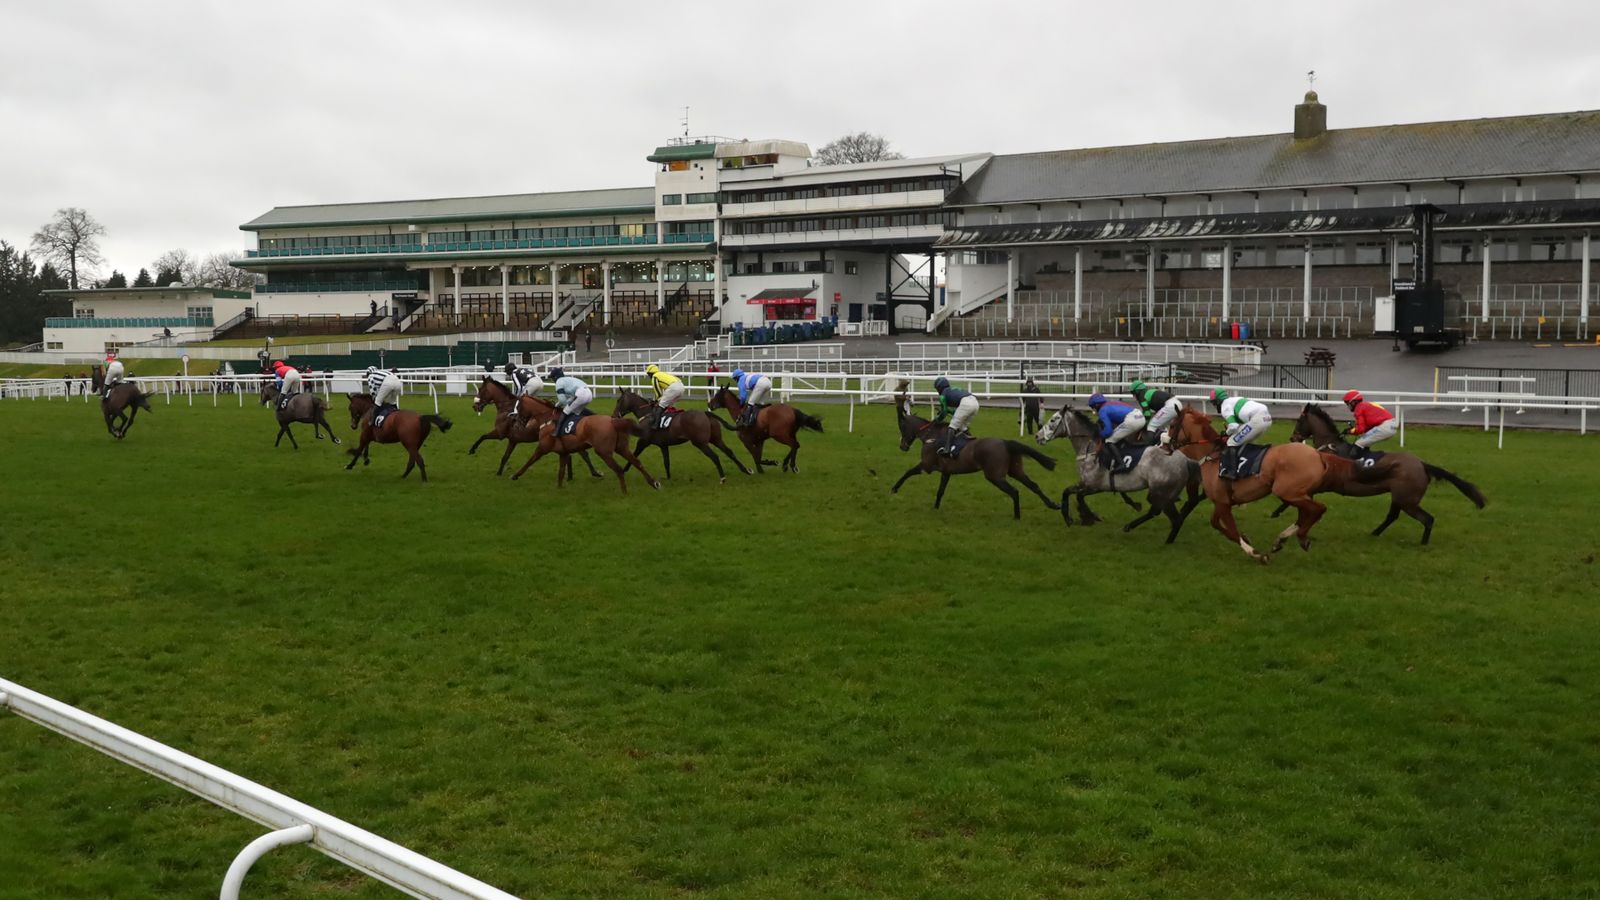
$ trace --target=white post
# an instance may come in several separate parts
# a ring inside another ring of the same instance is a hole
[[[452,266],[452,270],[454,274],[454,293],[453,297],[454,305],[454,314],[459,317],[461,312],[462,270],[462,266]]]
[[[503,323],[508,326],[510,319],[509,288],[509,274],[510,266],[505,264],[500,265],[501,277],[501,294]]]
[[[1015,285],[1017,276],[1016,251],[1007,251],[1006,314],[1006,320],[1009,324],[1014,319]]]
[[[265,834],[246,845],[235,858],[227,871],[220,893],[221,900],[237,900],[245,876],[256,861],[275,848],[291,844],[306,843],[314,838],[314,827],[305,823]]]
[[[1591,234],[1587,230],[1583,235],[1581,243],[1581,269],[1579,319],[1580,328],[1586,334],[1589,315],[1589,295],[1591,288]]]
[[[1146,319],[1155,319],[1155,303],[1154,299],[1156,248],[1152,245],[1147,245],[1146,288]]]
[[[1390,267],[1391,289],[1392,291],[1392,282],[1398,278],[1398,262],[1397,255],[1399,243],[1397,238],[1391,236],[1389,242],[1389,250],[1388,254]]]
[[[603,322],[608,327],[612,324],[612,292],[610,271],[611,264],[609,260],[602,261],[603,303]]]
[[[1080,246],[1075,248],[1074,275],[1074,320],[1081,320],[1082,314],[1083,277],[1083,250]]]
[[[1312,268],[1312,244],[1308,239],[1305,243],[1303,252],[1304,256],[1303,273],[1303,321],[1309,321],[1311,314]]]
[[[1232,241],[1225,241],[1223,247],[1222,274],[1222,299],[1220,327],[1224,330],[1228,328],[1231,306],[1232,272]]]
[[[1491,267],[1491,260],[1490,256],[1491,244],[1490,238],[1486,234],[1482,240],[1481,282],[1480,289],[1481,319],[1487,323],[1490,315],[1489,305],[1490,297]]]
[[[665,261],[658,259],[655,264],[657,303],[657,308],[658,312],[665,310],[665,295],[664,284],[665,270],[666,266]]]
[[[552,323],[551,327],[555,327],[554,317],[559,303],[559,272],[561,267],[559,263],[551,262],[550,267],[551,303],[551,311]]]
[[[713,260],[714,274],[714,307],[719,312],[718,323],[724,327],[727,323],[722,315],[724,290],[723,282],[722,259],[719,244]]]

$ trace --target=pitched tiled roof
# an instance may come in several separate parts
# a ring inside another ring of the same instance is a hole
[[[1297,142],[1289,133],[1255,136],[996,156],[949,198],[950,205],[984,205],[1107,197],[1133,197],[1286,188],[1600,171],[1600,111],[1566,113],[1330,130],[1316,138]]]
[[[639,187],[474,197],[277,207],[240,227],[246,231],[281,227],[400,223],[480,221],[494,219],[654,211],[654,187]]]

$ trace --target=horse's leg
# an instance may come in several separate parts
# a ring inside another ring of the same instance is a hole
[[[402,479],[407,477],[418,463],[420,458],[415,447],[408,442],[401,442],[408,455],[408,461],[405,469],[402,475]],[[423,477],[425,481],[425,472]]]
[[[601,478],[604,476],[596,468],[587,450],[582,450],[579,454],[581,458],[585,463],[593,478]]]
[[[934,506],[935,510],[939,508],[950,478],[950,473],[941,470],[940,475],[940,482],[936,494]]]
[[[280,423],[280,428],[275,438],[273,446],[276,448],[280,446],[282,438],[288,431],[288,427],[287,423]]]
[[[1432,528],[1435,518],[1418,504],[1404,511],[1423,525],[1423,535],[1421,541],[1421,545],[1426,545],[1430,542]]]
[[[512,480],[516,480],[520,478],[532,464],[548,452],[543,441],[540,441],[535,451],[516,473],[513,474]],[[510,450],[508,447],[507,455],[509,456]]]
[[[1230,506],[1213,500],[1214,510],[1211,522],[1214,528],[1221,533],[1232,542],[1236,542],[1248,556],[1265,564],[1270,561],[1270,556],[1264,555],[1257,551],[1248,541],[1245,535],[1239,530]]]
[[[349,463],[346,467],[347,471],[354,468],[355,464],[359,461],[368,450],[368,446],[370,439],[370,434],[364,431],[360,439],[360,443],[357,447],[347,451],[351,458]]]
[[[748,475],[752,473],[732,451],[725,443],[722,437],[720,427],[714,432],[712,443],[735,464],[742,473]]]
[[[291,423],[285,423],[283,426],[283,432],[290,438],[292,448],[297,451],[298,447],[297,441],[292,432]]]
[[[1019,458],[1013,466],[1009,476],[1019,481],[1042,500],[1048,509],[1057,509],[1056,503],[1044,493],[1038,485],[1022,471],[1022,466]]]
[[[327,422],[324,414],[320,410],[317,414],[317,419],[322,428],[326,429],[332,442],[336,446],[342,444],[341,440],[334,431],[334,430]]]
[[[660,490],[660,482],[646,471],[635,454],[629,451],[625,441],[615,448],[616,453],[620,454],[638,470],[652,489]],[[603,457],[618,475],[620,480],[623,476],[624,470],[618,467],[608,454],[596,447],[597,452],[601,452]],[[623,489],[626,494],[625,483]]]
[[[1006,479],[1003,473],[999,473],[992,475],[986,472],[986,478],[999,489],[1013,500],[1014,520],[1020,520],[1020,494]]]
[[[1089,492],[1084,486],[1080,484],[1076,493],[1076,502],[1081,523],[1086,526],[1098,524],[1103,521],[1087,504],[1086,497]]]
[[[1285,501],[1281,501],[1278,507],[1270,515],[1271,518],[1279,518],[1284,512],[1290,508],[1291,504]]]
[[[1401,509],[1398,503],[1391,499],[1391,504],[1385,518],[1370,534],[1375,537],[1379,536],[1392,524],[1398,519]]]
[[[1309,531],[1326,510],[1326,506],[1316,501],[1308,494],[1286,496],[1282,498],[1299,511],[1296,522],[1279,533],[1273,545],[1272,552],[1279,551],[1290,536],[1296,536],[1303,550],[1309,550],[1310,544]]]
[[[1166,511],[1163,504],[1154,496],[1149,496],[1148,501],[1148,510],[1124,526],[1123,533],[1131,532],[1141,525]]]
[[[907,470],[891,488],[891,493],[897,493],[900,488],[909,478],[924,473],[920,462]],[[759,456],[757,456],[758,464],[759,467]]]
[[[726,474],[719,459],[712,451],[708,443],[701,443],[692,445],[712,461],[718,473],[720,483],[726,484]]]
[[[757,473],[764,474],[764,465],[774,465],[773,461],[763,459],[762,454],[764,449],[765,437],[752,437],[746,440],[746,445],[752,454]]]
[[[480,444],[486,440],[498,438],[496,430],[492,430],[478,437],[469,448],[468,454],[473,456]]]
[[[668,445],[664,443],[659,446],[663,459],[664,477],[671,479],[670,468],[670,457]]]
[[[798,473],[797,461],[797,457],[800,446],[797,435],[790,438],[788,442],[791,448],[789,452],[783,460],[783,469],[793,473]]]
[[[1125,504],[1136,512],[1141,511],[1142,506],[1138,501],[1134,500],[1130,494],[1126,492],[1119,492],[1119,495]]]
[[[1176,498],[1169,500],[1164,512],[1171,524],[1171,529],[1166,540],[1167,545],[1174,543],[1186,519],[1186,514],[1180,511],[1176,502]]]

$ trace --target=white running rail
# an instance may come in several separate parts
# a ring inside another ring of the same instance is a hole
[[[227,873],[221,898],[235,897],[248,865],[272,847],[299,842],[308,843],[320,852],[409,895],[430,900],[516,900],[513,896],[424,856],[275,791],[185,753],[5,679],[0,679],[0,707],[186,790],[221,807],[273,829],[272,833],[246,846]]]

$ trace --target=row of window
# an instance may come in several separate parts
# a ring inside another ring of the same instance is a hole
[[[810,199],[933,190],[946,190],[955,186],[956,182],[954,176],[941,176],[913,178],[819,186],[800,186],[785,188],[750,190],[732,190],[725,192],[723,203],[771,202],[802,199]]]
[[[709,193],[663,194],[661,198],[661,204],[667,206],[682,205],[686,203],[690,205],[716,203],[717,195],[714,191]]]
[[[1557,262],[1581,260],[1581,236],[1525,235],[1514,238],[1495,238],[1487,248],[1491,262]],[[1314,240],[1311,247],[1311,266],[1364,265],[1391,265],[1391,243],[1385,239]],[[1232,245],[1232,265],[1236,267],[1297,267],[1305,264],[1305,242],[1292,240],[1274,244],[1250,243]],[[1207,246],[1157,245],[1155,262],[1158,269],[1216,269],[1222,266],[1224,248],[1219,245]],[[1089,269],[1143,269],[1149,263],[1149,247],[1085,247],[1083,263]],[[1481,238],[1442,238],[1436,261],[1441,264],[1481,263],[1485,249]],[[953,265],[1006,265],[1005,251],[963,251],[952,255]],[[1047,251],[1030,250],[1026,252],[1061,256],[1044,264],[1040,271],[1071,271],[1073,248],[1053,248]],[[1409,240],[1401,239],[1394,245],[1393,264],[1403,267],[1411,266],[1413,250]]]
[[[693,282],[709,282],[714,280],[714,264],[710,261],[680,261],[663,263],[662,280],[670,283]],[[559,267],[559,284],[591,289],[602,289],[604,270],[600,264],[587,264],[565,265]],[[613,263],[610,270],[612,284],[654,284],[657,280],[655,263],[634,261]],[[512,286],[549,286],[551,267],[547,265],[534,266],[511,266],[506,274],[506,283]],[[503,282],[499,266],[466,266],[461,273],[462,287],[491,288],[498,289]],[[440,290],[450,290],[455,283],[453,272],[443,271],[440,277]]]
[[[416,248],[421,242],[421,233],[407,233],[399,234],[314,236],[316,237],[261,237],[259,245],[261,249],[285,250],[302,249],[321,249],[337,247],[375,247]]]
[[[770,262],[764,271],[762,261],[745,262],[740,268],[740,273],[746,275],[777,274],[833,274],[835,271],[834,260],[787,260]],[[858,275],[858,262],[846,260],[843,267],[845,275]]]
[[[924,210],[904,213],[775,219],[733,220],[725,223],[725,232],[730,235],[774,234],[895,227],[946,226],[955,224],[956,215],[954,211]]]
[[[527,228],[477,229],[472,230],[429,233],[429,243],[452,243],[493,241],[538,240],[603,237],[639,237],[654,236],[657,232],[656,222],[641,223],[535,227]]]

